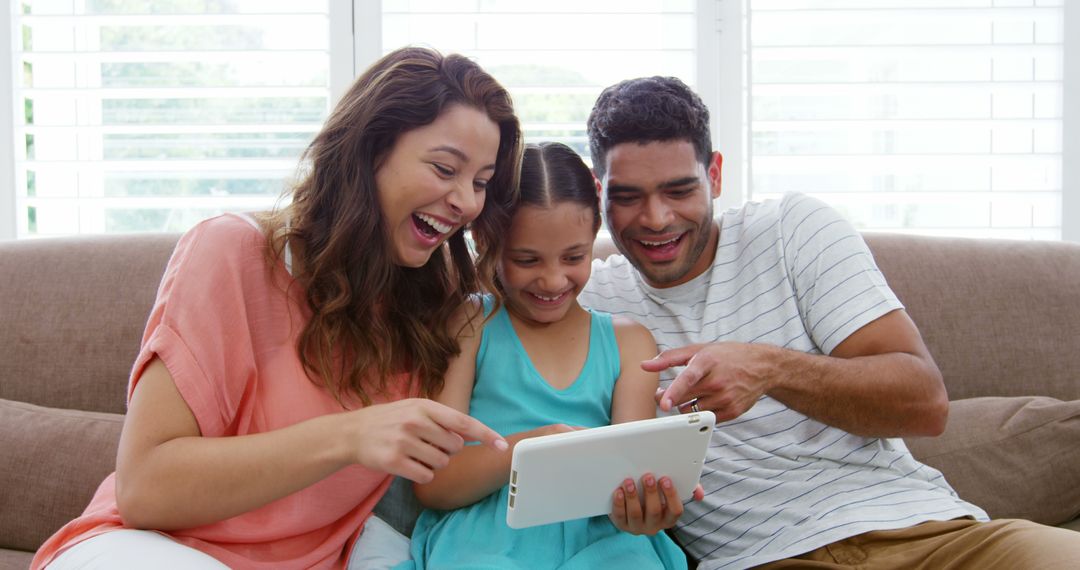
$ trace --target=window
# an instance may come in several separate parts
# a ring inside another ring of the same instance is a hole
[[[14,101],[17,111],[15,126],[15,204],[19,237],[80,233],[185,230],[199,220],[223,211],[263,209],[273,204],[296,167],[300,155],[325,118],[329,105],[328,2],[244,0],[26,0],[14,3],[15,55]]]
[[[474,58],[510,90],[528,142],[561,141],[588,158],[585,122],[594,101],[604,87],[630,77],[650,75],[674,75],[694,87],[696,76],[694,0],[596,0],[585,2],[570,0],[552,0],[540,3],[511,0],[383,0],[382,41],[383,54],[405,44],[429,45],[445,52],[458,52]]]
[[[1052,1],[757,0],[751,3],[749,71],[750,197],[757,201],[789,190],[813,193],[842,210],[861,228],[918,233],[1030,239],[1060,239],[1062,228],[1063,154],[1063,2]]]
[[[411,43],[472,56],[511,89],[528,141],[559,140],[588,156],[584,122],[599,90],[624,78],[656,74],[678,76],[697,90],[712,111],[714,146],[726,156],[720,209],[793,191],[813,193],[845,212],[862,229],[955,235],[1080,240],[1080,115],[1080,64],[1065,53],[1080,53],[1080,9],[1060,0],[557,0],[541,3],[512,0],[9,0],[9,11],[0,15],[0,44],[13,46],[13,53],[0,52],[0,74],[14,79],[0,95],[0,107],[15,111],[0,117],[0,171],[9,177],[0,187],[0,238],[120,231],[178,231],[220,211],[262,209],[274,204],[296,170],[299,156],[351,79],[386,51]]]

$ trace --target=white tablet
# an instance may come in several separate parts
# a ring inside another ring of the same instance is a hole
[[[632,478],[638,486],[641,476],[647,473],[671,478],[680,498],[687,501],[698,481],[715,421],[713,412],[704,412],[663,417],[523,440],[516,444],[513,452],[506,523],[513,529],[611,513],[613,494],[626,478]]]

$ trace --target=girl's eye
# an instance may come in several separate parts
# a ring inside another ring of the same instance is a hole
[[[432,163],[433,166],[438,173],[445,177],[453,176],[454,172],[452,169],[437,163]]]
[[[537,261],[534,259],[516,259],[512,262],[520,266],[528,266],[533,264]]]
[[[576,255],[567,257],[566,260],[569,263],[579,263],[585,260],[585,255],[581,254],[582,255]]]

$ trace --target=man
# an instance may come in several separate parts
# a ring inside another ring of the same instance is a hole
[[[687,505],[674,530],[678,540],[702,568],[791,567],[942,567],[954,560],[976,567],[1063,567],[1080,559],[1080,545],[1072,532],[1023,521],[988,521],[984,511],[960,499],[939,472],[914,460],[899,437],[940,435],[945,426],[949,404],[941,375],[910,318],[885,282],[857,231],[832,209],[816,199],[794,193],[713,216],[712,201],[721,194],[721,155],[711,150],[708,111],[698,97],[677,79],[655,77],[625,81],[603,91],[588,120],[590,147],[608,228],[621,255],[595,262],[590,282],[580,298],[584,305],[641,320],[652,330],[662,353],[641,366],[661,373],[660,408],[665,411],[714,410],[718,420],[703,472],[704,499]],[[668,517],[656,500],[657,490],[646,482],[644,512],[630,513],[629,531],[646,526],[632,520]]]

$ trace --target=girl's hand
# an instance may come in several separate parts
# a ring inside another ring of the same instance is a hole
[[[407,399],[387,404],[375,405],[347,413],[350,437],[346,440],[350,446],[351,461],[372,469],[398,475],[419,483],[428,483],[434,478],[434,470],[447,466],[451,455],[461,450],[465,441],[480,441],[499,451],[505,451],[509,445],[500,435],[477,420],[452,408],[427,399]]]
[[[613,507],[609,517],[615,526],[621,530],[637,535],[653,535],[665,529],[673,527],[683,512],[683,505],[669,477],[661,477],[658,482],[650,472],[641,478],[641,483],[644,493],[640,493],[633,480],[627,478],[621,487],[613,494]],[[698,502],[704,498],[703,489],[699,483],[693,491],[693,499]]]

